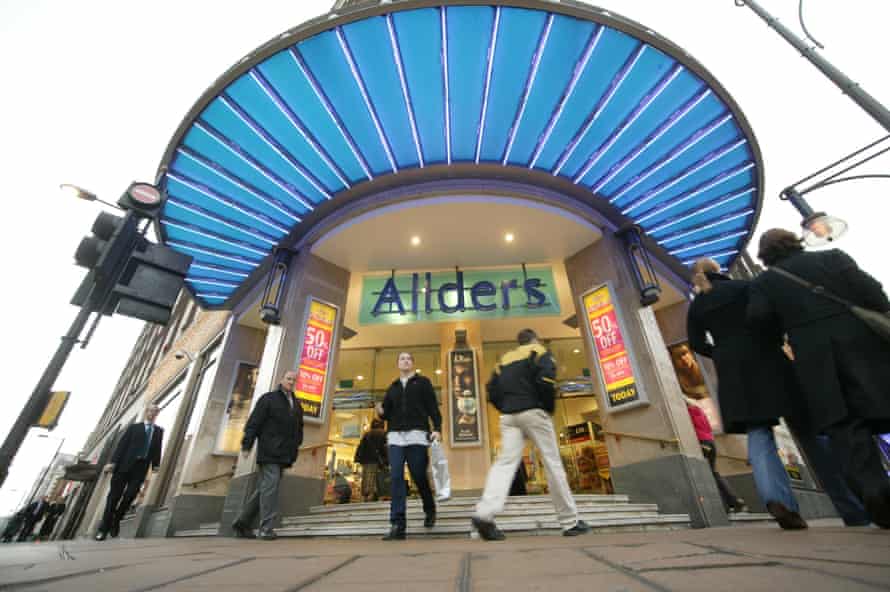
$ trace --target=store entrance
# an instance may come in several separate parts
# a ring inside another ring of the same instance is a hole
[[[347,343],[342,343],[335,374],[336,385],[329,433],[325,471],[326,490],[324,504],[368,502],[362,494],[362,466],[354,459],[363,434],[367,433],[375,416],[374,405],[382,400],[386,390],[396,377],[396,360],[401,351],[413,352],[417,370],[429,377],[435,387],[443,418],[448,416],[446,368],[442,368],[443,353],[451,344],[435,344],[349,349]],[[557,400],[553,419],[562,459],[573,493],[613,493],[608,456],[596,394],[597,381],[588,370],[580,336],[570,338],[541,339],[557,360]],[[537,451],[528,441],[523,456],[526,479],[525,490],[528,495],[548,493],[545,471]],[[482,388],[502,355],[516,346],[514,341],[483,341],[480,353],[479,381]],[[478,452],[493,461],[500,449],[499,414],[493,406],[487,404],[485,438]]]

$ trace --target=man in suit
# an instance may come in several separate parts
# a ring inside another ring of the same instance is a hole
[[[23,525],[17,540],[19,542],[27,541],[31,535],[35,526],[45,515],[50,505],[47,497],[43,496],[38,500],[33,502],[26,507],[24,511]]]
[[[150,464],[153,470],[157,470],[160,464],[163,435],[163,429],[153,423],[160,409],[157,405],[152,404],[146,409],[143,422],[133,423],[127,428],[119,441],[111,458],[111,462],[105,469],[114,471],[111,482],[102,521],[95,537],[96,541],[104,541],[109,534],[117,538],[121,519],[137,496],[144,481]]]
[[[293,395],[298,372],[289,370],[282,378],[278,389],[264,394],[257,402],[245,426],[242,444],[242,453],[244,461],[258,438],[257,462],[259,466],[259,482],[257,488],[232,526],[238,538],[256,538],[250,528],[259,512],[261,519],[259,537],[264,540],[273,540],[277,537],[272,527],[278,515],[278,500],[280,480],[284,469],[291,466],[297,459],[299,447],[303,440],[303,410],[299,400]]]

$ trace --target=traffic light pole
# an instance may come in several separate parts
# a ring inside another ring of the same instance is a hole
[[[92,310],[87,306],[82,306],[66,334],[61,338],[61,342],[56,352],[50,361],[33,392],[6,438],[0,450],[0,488],[8,475],[11,463],[28,433],[29,429],[35,422],[46,407],[51,393],[51,389],[59,375],[70,353],[78,341],[79,336],[86,325]]]

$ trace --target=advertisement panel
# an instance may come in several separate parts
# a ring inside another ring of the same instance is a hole
[[[451,435],[450,440],[452,446],[481,446],[479,390],[476,354],[472,349],[450,351],[448,359],[449,365],[449,405],[451,421]]]
[[[582,303],[591,338],[606,396],[606,402],[610,412],[621,411],[649,403],[636,381],[636,367],[629,344],[625,339],[624,325],[610,289],[610,285],[606,283],[582,295]]]
[[[306,322],[303,328],[297,361],[297,377],[295,393],[303,408],[305,421],[319,423],[323,422],[326,388],[331,374],[332,348],[339,310],[335,305],[310,297],[307,307]]]

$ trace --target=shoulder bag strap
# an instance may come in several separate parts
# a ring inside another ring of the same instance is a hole
[[[833,301],[850,308],[855,305],[849,301],[837,296],[821,285],[814,284],[806,280],[791,272],[776,266],[769,268],[769,269],[806,288],[815,294],[820,295]]]

